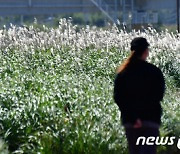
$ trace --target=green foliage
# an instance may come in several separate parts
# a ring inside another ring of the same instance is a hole
[[[95,25],[101,27],[105,26],[105,19],[106,17],[101,13],[93,13],[95,14],[91,15],[91,23],[90,21],[91,25]]]
[[[0,153],[3,154],[9,154],[8,147],[5,142],[1,139],[0,140]]]
[[[88,153],[92,154],[96,153],[101,154],[127,154],[127,141],[125,136],[124,129],[120,121],[120,112],[112,97],[113,91],[113,83],[115,75],[115,69],[129,54],[126,47],[129,37],[133,34],[121,32],[120,36],[115,30],[111,29],[98,32],[94,29],[87,28],[81,29],[76,33],[71,24],[62,22],[59,29],[49,29],[45,27],[43,31],[31,27],[18,30],[14,28],[0,32],[2,45],[1,49],[0,60],[0,135],[8,146],[9,151],[15,153],[30,153],[57,154],[61,153],[70,154]],[[161,68],[165,74],[167,90],[162,104],[164,110],[162,120],[161,132],[162,136],[180,135],[179,123],[180,111],[178,100],[179,92],[178,86],[179,78],[177,78],[179,73],[178,62],[174,60],[175,51],[173,49],[166,52],[161,52],[164,48],[160,47],[162,50],[158,50],[156,42],[153,48],[159,52],[153,52],[148,60]],[[170,151],[174,154],[178,153],[176,147],[161,146],[157,148],[160,154]],[[155,35],[150,33],[146,36],[150,38]],[[123,40],[121,44],[116,43],[117,40]],[[166,33],[165,37],[170,36]]]

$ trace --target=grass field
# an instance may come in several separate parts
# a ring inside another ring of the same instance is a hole
[[[127,32],[115,26],[111,26],[106,29],[102,29],[95,27],[89,27],[81,28],[62,18],[57,29],[46,28],[45,26],[43,30],[31,27],[18,27],[12,26],[9,30],[4,29],[0,30],[0,120],[0,153],[25,153],[58,154],[62,153],[67,154],[127,154],[127,143],[122,125],[120,121],[120,112],[112,97],[113,91],[113,83],[115,75],[115,69],[129,54],[129,44],[132,39],[137,36],[142,36],[147,38],[151,45],[150,55],[147,61],[156,65],[163,71],[166,81],[166,89],[165,96],[162,102],[163,111],[162,124],[160,131],[162,136],[180,136],[180,101],[179,97],[180,93],[180,69],[180,43],[179,34],[175,34],[165,31],[158,33],[153,29],[149,28],[143,32]],[[175,144],[174,146],[158,146],[158,154],[178,154],[178,150]]]

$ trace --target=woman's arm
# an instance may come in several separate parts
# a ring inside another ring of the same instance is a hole
[[[123,107],[123,94],[124,90],[122,78],[122,76],[119,72],[119,74],[116,74],[114,82],[114,86],[113,97],[115,102],[119,107],[121,111]]]
[[[165,79],[163,74],[162,71],[158,68],[156,72],[156,75],[154,80],[155,84],[154,82],[155,88],[153,89],[154,93],[154,99],[158,101],[162,101],[163,99],[166,87],[165,86]]]

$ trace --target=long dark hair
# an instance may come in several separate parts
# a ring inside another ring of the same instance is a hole
[[[132,51],[127,59],[125,59],[121,65],[116,68],[116,73],[118,73],[124,70],[133,62],[138,58],[135,51]]]
[[[141,59],[140,58],[146,49],[148,48],[149,44],[145,38],[141,37],[136,37],[138,38],[134,38],[131,43],[131,52],[128,58],[124,60],[122,64],[116,68],[116,73],[119,73],[127,68],[136,62],[137,59]]]

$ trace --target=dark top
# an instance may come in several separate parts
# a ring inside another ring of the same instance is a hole
[[[136,119],[138,118],[142,120],[151,121],[156,123],[161,124],[161,120],[162,110],[160,102],[163,98],[165,90],[165,80],[163,75],[160,69],[154,65],[142,60],[139,59],[134,61],[130,64],[128,68],[117,74],[116,74],[114,82],[114,92],[113,94],[114,100],[118,106],[121,112],[121,118],[122,124],[129,123],[135,123]]]

